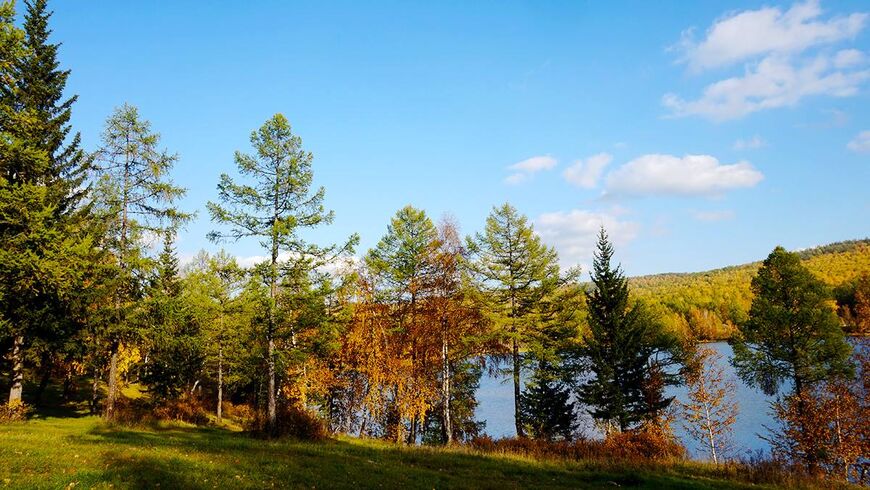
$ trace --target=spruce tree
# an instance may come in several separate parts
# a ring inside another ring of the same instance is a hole
[[[668,333],[639,304],[630,302],[628,282],[618,265],[615,269],[611,264],[614,250],[603,228],[599,234],[591,275],[592,289],[586,292],[588,329],[579,353],[593,376],[580,387],[579,396],[593,418],[604,424],[606,432],[613,429],[624,431],[635,428],[642,422],[649,420],[669,405],[672,399],[664,397],[663,390],[665,386],[679,383],[678,372],[666,369],[682,362],[683,356],[676,338]]]
[[[578,426],[575,410],[575,403],[571,401],[571,394],[568,385],[560,379],[561,371],[546,361],[539,361],[521,396],[522,404],[522,416],[526,431],[530,437],[549,441],[573,439]]]
[[[191,389],[199,379],[203,367],[204,355],[203,343],[199,326],[192,315],[192,311],[182,295],[182,282],[179,277],[178,260],[174,245],[174,232],[169,230],[165,233],[164,247],[158,258],[156,270],[156,276],[152,279],[141,322],[144,326],[140,333],[141,343],[145,348],[145,356],[148,360],[143,369],[141,380],[156,398],[165,400],[178,397],[183,391]]]
[[[88,228],[89,208],[82,202],[89,189],[83,183],[88,163],[78,145],[78,135],[68,139],[70,110],[76,97],[63,101],[63,92],[69,72],[58,69],[57,46],[49,43],[48,14],[44,1],[25,2],[26,8],[23,32],[14,26],[14,13],[10,2],[1,6],[0,60],[0,279],[4,293],[0,299],[0,321],[7,335],[12,338],[13,377],[10,400],[21,400],[24,352],[40,344],[42,352],[49,352],[70,337],[81,325],[81,315],[73,293],[80,290],[89,262],[93,260],[94,249]]]

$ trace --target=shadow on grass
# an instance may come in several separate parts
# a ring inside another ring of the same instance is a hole
[[[104,446],[103,461],[107,465],[96,481],[131,487],[212,488],[316,487],[327,488],[543,488],[611,488],[615,486],[642,488],[724,488],[723,482],[704,481],[670,473],[654,473],[630,468],[585,466],[581,464],[531,461],[469,453],[397,446],[373,442],[330,440],[316,443],[288,440],[266,441],[219,429],[193,428],[160,428],[138,429],[113,426],[97,426],[85,436],[72,436],[77,442]]]

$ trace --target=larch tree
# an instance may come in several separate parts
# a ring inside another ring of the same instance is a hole
[[[274,433],[277,422],[277,398],[275,337],[277,329],[277,301],[282,270],[313,269],[334,257],[351,250],[358,240],[355,234],[345,244],[323,247],[310,243],[300,235],[303,230],[329,224],[334,220],[334,213],[324,208],[325,191],[323,187],[313,189],[312,154],[302,148],[302,139],[293,133],[286,117],[277,113],[251,134],[250,141],[255,153],[251,155],[236,151],[235,162],[241,175],[250,179],[250,183],[238,182],[226,174],[222,174],[218,186],[219,202],[208,202],[207,207],[213,222],[230,226],[229,231],[214,231],[209,234],[211,240],[238,240],[251,237],[258,239],[268,254],[266,276],[270,298],[265,336],[267,347],[267,376],[268,382],[267,431]]]
[[[485,231],[467,240],[467,247],[473,258],[471,265],[480,287],[489,301],[488,312],[499,328],[503,340],[509,345],[513,380],[516,430],[518,436],[523,437],[525,432],[522,420],[521,377],[523,358],[520,351],[535,342],[541,318],[541,306],[544,299],[561,285],[557,254],[554,249],[543,244],[526,217],[521,215],[514,207],[507,203],[499,207],[494,208],[486,220]]]
[[[4,291],[0,297],[0,324],[12,339],[13,379],[10,391],[10,401],[20,401],[23,383],[23,358],[26,349],[40,343],[44,353],[69,338],[80,325],[80,315],[76,315],[74,292],[79,290],[93,252],[92,237],[88,231],[89,209],[84,200],[90,190],[84,183],[89,161],[80,148],[78,135],[72,135],[69,123],[74,96],[64,101],[64,91],[69,72],[59,69],[57,58],[58,45],[50,43],[48,21],[51,15],[44,0],[26,2],[23,31],[15,27],[13,3],[0,4],[0,129],[0,237],[0,280]]]
[[[377,293],[395,314],[397,334],[392,336],[392,344],[407,345],[407,352],[397,353],[403,358],[407,359],[410,384],[402,383],[394,388],[393,401],[396,418],[395,437],[401,439],[401,427],[405,414],[410,418],[410,429],[407,442],[416,442],[418,422],[428,407],[427,394],[430,388],[424,367],[431,350],[423,340],[431,338],[423,332],[432,326],[423,316],[422,301],[432,296],[433,278],[435,267],[434,258],[438,245],[438,230],[425,212],[410,206],[405,206],[396,213],[388,227],[387,232],[365,258],[366,265],[378,282]]]
[[[136,107],[125,104],[115,110],[106,123],[97,159],[96,170],[100,212],[109,223],[103,246],[114,258],[117,271],[114,287],[114,320],[102,334],[108,343],[109,354],[108,395],[104,415],[109,419],[113,418],[118,389],[118,354],[122,342],[132,334],[133,327],[128,321],[143,286],[143,281],[151,265],[146,254],[147,239],[175,230],[192,216],[179,210],[176,203],[187,191],[173,184],[169,174],[179,157],[159,148],[160,135],[152,132],[150,122],[142,120]]]
[[[691,368],[687,373],[687,401],[679,403],[682,409],[685,427],[689,435],[704,446],[707,453],[714,463],[718,463],[721,458],[726,456],[731,447],[731,435],[739,410],[739,406],[736,397],[736,382],[727,376],[722,366],[723,356],[709,347],[701,347],[691,360]]]
[[[206,363],[214,370],[217,385],[216,394],[216,414],[219,422],[222,420],[226,370],[228,366],[227,353],[238,349],[241,310],[243,306],[239,296],[244,284],[245,274],[234,258],[222,250],[213,256],[201,251],[186,268],[184,280],[185,285],[184,292],[203,333],[205,344]]]

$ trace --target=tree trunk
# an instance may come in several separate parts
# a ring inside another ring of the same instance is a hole
[[[520,374],[521,362],[517,340],[513,339],[512,351],[513,359],[513,381],[514,389],[515,411],[515,420],[517,435],[519,437],[525,437],[522,421],[520,399],[521,390],[520,383]]]
[[[100,375],[99,371],[95,368],[94,370],[92,386],[91,410],[91,414],[96,414],[97,412],[98,401],[99,393],[98,389],[99,385]]]
[[[62,393],[62,397],[63,401],[67,402],[71,399],[74,392],[74,372],[71,366],[67,365],[65,370]]]
[[[450,376],[448,343],[446,333],[442,337],[442,428],[442,440],[448,445],[452,443],[452,429],[450,407]]]
[[[114,419],[115,403],[117,397],[118,383],[118,368],[119,346],[116,341],[112,346],[111,352],[108,381],[108,394],[106,404],[105,417],[108,421]]]
[[[218,422],[222,422],[222,404],[223,386],[222,363],[222,347],[219,348],[218,371],[218,378],[217,401],[217,416]]]
[[[9,397],[9,403],[16,402],[20,402],[22,398],[23,386],[23,358],[24,338],[21,334],[14,338],[12,357],[12,382]]]
[[[52,372],[51,359],[51,353],[47,351],[41,355],[40,366],[42,373],[42,375],[34,397],[34,406],[40,406],[42,402],[42,397],[50,381]]]
[[[275,344],[270,331],[268,337],[268,359],[267,363],[268,373],[268,421],[267,428],[270,434],[275,434],[277,429],[276,391],[276,379],[274,354],[275,350]]]

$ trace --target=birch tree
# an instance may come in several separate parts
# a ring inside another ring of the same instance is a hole
[[[713,462],[718,463],[731,447],[731,434],[739,409],[736,397],[736,380],[727,377],[722,366],[723,356],[711,348],[701,347],[692,360],[692,367],[687,374],[688,401],[680,404],[683,412],[685,428],[692,438],[704,445],[705,451]]]

